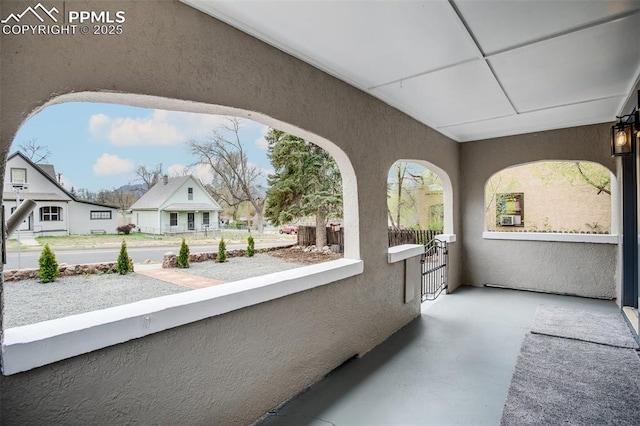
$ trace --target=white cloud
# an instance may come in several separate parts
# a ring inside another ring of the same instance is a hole
[[[93,171],[96,176],[103,176],[127,173],[133,171],[135,167],[134,162],[129,159],[124,159],[112,154],[105,153],[97,159],[93,166]]]
[[[89,124],[89,129],[93,137],[106,140],[111,144],[117,146],[167,146],[179,144],[192,139],[200,139],[204,138],[226,121],[226,117],[222,116],[159,110],[154,110],[151,114],[145,117],[134,118],[130,117],[110,117],[104,114],[97,114],[90,117]]]
[[[269,130],[269,126],[262,126],[261,131],[261,135],[255,142],[256,146],[262,149],[267,149],[268,147],[268,142],[265,138]]]

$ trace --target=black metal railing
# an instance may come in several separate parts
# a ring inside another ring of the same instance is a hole
[[[422,277],[421,288],[421,301],[434,300],[447,288],[448,266],[447,268],[448,254],[448,243],[434,238],[425,245],[425,251],[421,258]]]

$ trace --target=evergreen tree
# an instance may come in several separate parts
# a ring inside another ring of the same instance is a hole
[[[58,263],[57,263],[55,255],[48,245],[49,244],[45,244],[39,259],[39,277],[42,283],[47,283],[54,282],[59,275]]]
[[[255,253],[255,245],[254,240],[252,236],[249,236],[248,239],[248,244],[246,252],[247,257],[253,257]]]
[[[120,251],[116,267],[117,270],[120,275],[125,275],[129,273],[129,272],[133,272],[133,267],[132,262],[127,253],[126,243],[124,239],[122,242]]]
[[[189,268],[190,264],[189,263],[189,248],[185,241],[183,237],[179,254],[177,260],[177,266],[180,268]]]
[[[226,251],[226,245],[223,238],[222,240],[221,238],[218,248],[217,258],[216,260],[221,263],[226,261],[227,256]]]
[[[342,179],[337,165],[331,156],[321,148],[300,138],[271,128],[265,138],[269,143],[268,156],[274,169],[274,174],[268,176],[268,181],[270,188],[267,192],[266,210],[265,215],[276,225],[287,223],[303,217],[312,215],[316,217],[316,245],[320,247],[326,245],[326,223],[328,218],[342,216]]]

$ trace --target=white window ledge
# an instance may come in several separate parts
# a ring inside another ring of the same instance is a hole
[[[425,246],[421,244],[405,244],[396,246],[388,248],[388,262],[389,264],[398,262],[413,257],[418,256],[423,254],[425,250]],[[444,242],[452,243],[456,241],[456,234],[437,234],[434,238]]]
[[[94,311],[5,330],[2,348],[2,371],[4,375],[10,375],[148,335],[303,291],[348,278],[362,273],[364,268],[361,260],[341,259],[334,261],[303,267],[197,290],[145,300],[102,310]]]
[[[415,256],[419,256],[423,254],[425,250],[425,246],[421,244],[404,244],[402,245],[395,246],[388,248],[388,263],[395,263]]]
[[[585,243],[618,244],[619,236],[610,234],[590,234],[568,233],[553,233],[531,232],[492,232],[487,231],[483,232],[483,239],[509,240],[534,241],[562,242]]]

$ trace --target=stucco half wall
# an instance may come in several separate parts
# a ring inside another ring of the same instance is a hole
[[[386,184],[388,168],[399,158],[424,159],[444,170],[451,179],[454,195],[454,233],[458,228],[459,145],[436,132],[366,94],[306,64],[177,1],[130,1],[96,2],[68,0],[64,5],[66,10],[122,10],[126,12],[125,32],[118,36],[2,36],[0,73],[0,155],[5,156],[21,123],[45,105],[63,100],[103,100],[150,107],[206,112],[236,110],[243,116],[255,115],[288,125],[287,129],[328,141],[346,155],[358,181],[346,197],[355,197],[360,217],[345,218],[345,222],[357,227],[360,241],[347,241],[364,262],[364,273],[358,276],[79,356],[37,369],[1,378],[2,424],[117,424],[123,423],[246,424],[298,392],[353,355],[365,353],[420,313],[418,300],[404,305],[404,263],[387,264]],[[460,243],[452,244],[450,288],[459,286]],[[0,2],[0,16],[22,11],[32,2]]]
[[[558,242],[489,240],[482,237],[485,226],[485,183],[495,173],[510,166],[544,160],[579,160],[600,163],[615,173],[615,162],[611,157],[608,143],[610,128],[609,124],[602,124],[521,135],[462,144],[461,153],[463,216],[463,282],[468,285],[496,285],[514,288],[591,297],[616,298],[617,245],[605,244]]]

